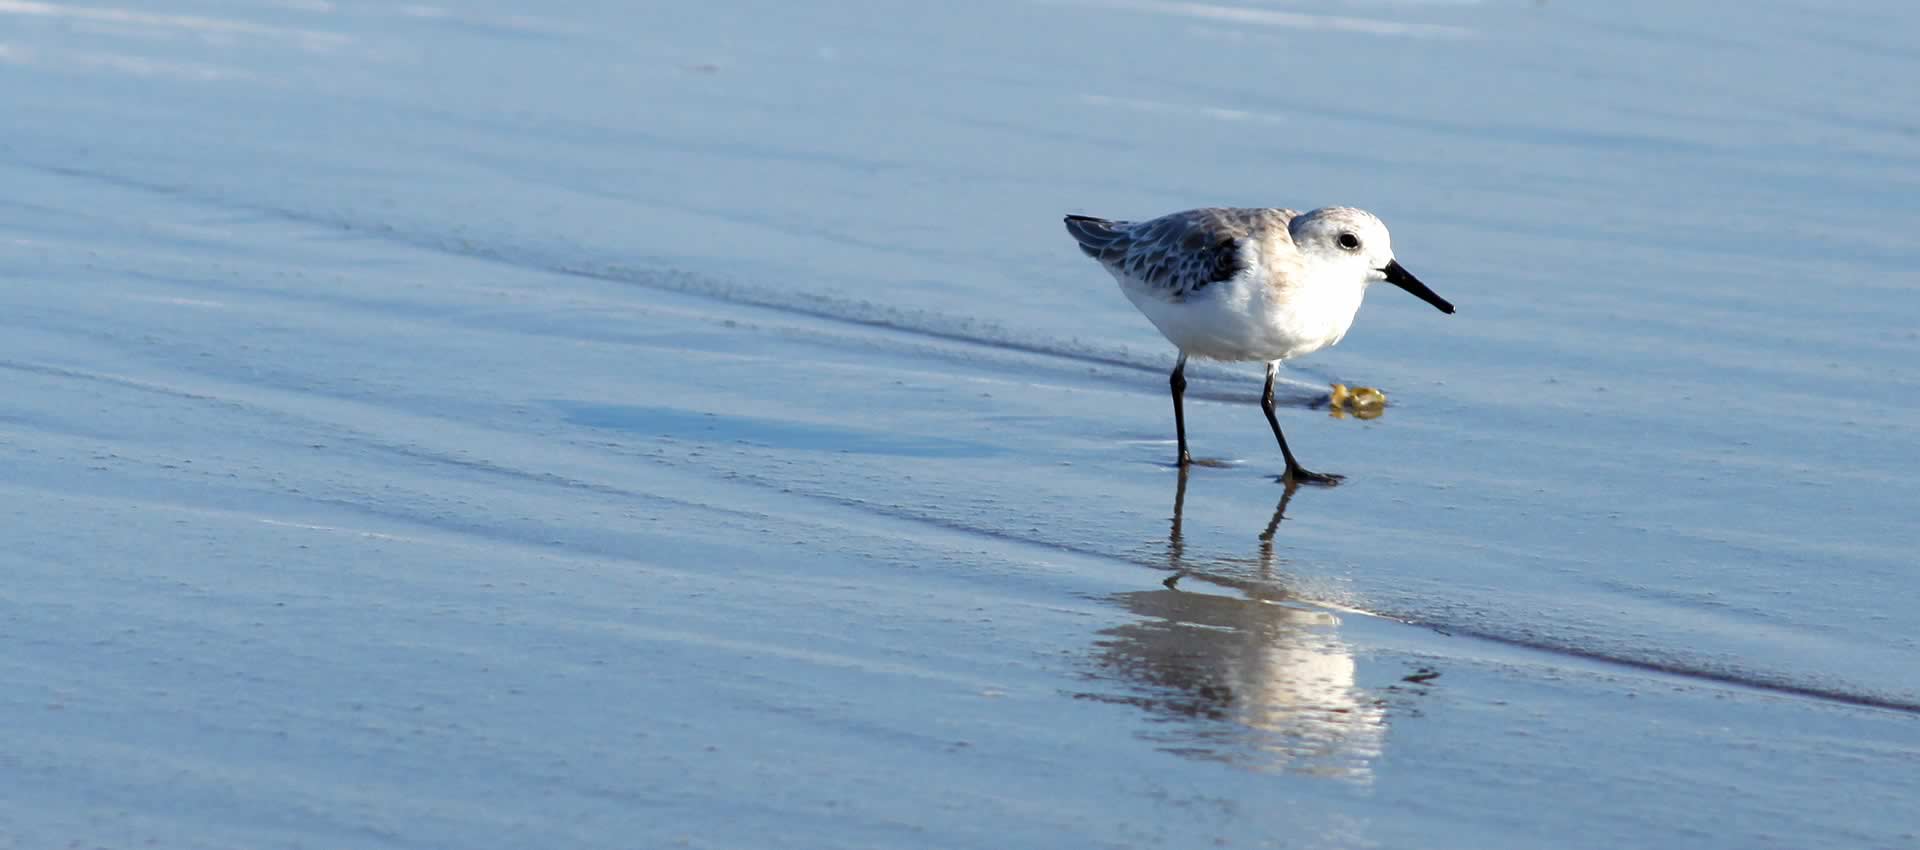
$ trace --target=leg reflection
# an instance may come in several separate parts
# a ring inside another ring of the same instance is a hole
[[[1188,484],[1188,471],[1182,467],[1178,474],[1165,558],[1171,574],[1161,582],[1169,589],[1178,590],[1178,581],[1192,573],[1186,563],[1183,529],[1184,502]],[[1261,579],[1271,579],[1274,559],[1274,540],[1279,526],[1285,518],[1285,512],[1291,500],[1299,489],[1300,483],[1288,480],[1285,484],[1282,494],[1267,525],[1259,535],[1258,563]],[[1222,577],[1214,577],[1207,580],[1232,584]]]
[[[1299,488],[1299,483],[1289,479],[1285,484],[1282,495],[1277,503],[1270,521],[1260,536],[1259,561],[1262,578],[1271,578],[1274,553],[1273,540],[1279,526],[1285,517],[1284,513],[1290,501]]]
[[[1187,573],[1184,567],[1184,545],[1182,533],[1182,522],[1185,496],[1188,482],[1188,467],[1183,464],[1179,469],[1166,556],[1169,568],[1174,572],[1163,580],[1163,585],[1170,590],[1177,590],[1177,581]]]

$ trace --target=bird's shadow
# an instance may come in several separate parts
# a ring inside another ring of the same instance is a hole
[[[1331,392],[1307,387],[1289,386],[1276,389],[1276,406],[1305,409],[1326,409],[1331,399]],[[1185,396],[1190,399],[1235,404],[1248,404],[1257,407],[1261,404],[1262,393],[1216,389],[1204,389],[1197,386],[1188,389]]]
[[[1232,469],[1243,464],[1239,461],[1221,458],[1192,458],[1184,465],[1178,462],[1161,462],[1157,464],[1163,467],[1179,471],[1182,480],[1184,481],[1189,471],[1189,467],[1195,467],[1215,469]]]

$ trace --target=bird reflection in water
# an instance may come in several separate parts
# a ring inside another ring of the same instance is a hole
[[[1274,539],[1296,488],[1288,487],[1260,536],[1256,558],[1188,560],[1182,528],[1187,476],[1180,474],[1166,550],[1167,564],[1174,572],[1165,589],[1117,594],[1113,599],[1143,619],[1102,632],[1093,655],[1097,678],[1115,681],[1123,691],[1080,694],[1082,698],[1137,705],[1158,721],[1140,734],[1166,750],[1187,757],[1224,761],[1253,769],[1296,772],[1369,783],[1386,734],[1386,709],[1382,700],[1355,685],[1355,662],[1350,648],[1338,637],[1338,618],[1328,612],[1302,607],[1273,575]]]

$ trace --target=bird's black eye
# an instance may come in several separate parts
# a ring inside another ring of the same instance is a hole
[[[1353,233],[1341,233],[1337,239],[1337,243],[1340,248],[1350,251],[1357,250],[1360,244],[1358,239]]]

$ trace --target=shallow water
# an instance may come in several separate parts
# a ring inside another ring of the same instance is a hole
[[[1761,4],[1734,17],[1664,4],[1011,2],[982,5],[437,7],[207,0],[125,8],[0,2],[0,88],[12,109],[0,143],[1,507],[15,529],[0,552],[0,719],[0,836],[23,846],[1167,846],[1905,846],[1913,843],[1920,704],[1912,509],[1920,500],[1916,252],[1920,109],[1898,93],[1920,68],[1906,4]],[[1202,203],[1368,206],[1392,224],[1399,258],[1461,309],[1455,317],[1383,288],[1341,346],[1292,367],[1282,422],[1306,464],[1350,476],[1340,488],[1282,489],[1254,366],[1196,365],[1187,416],[1196,453],[1230,463],[1176,475],[1164,383],[1172,352],[1058,228],[1063,211],[1136,218]],[[1332,380],[1386,390],[1383,418],[1338,420],[1316,405]]]

